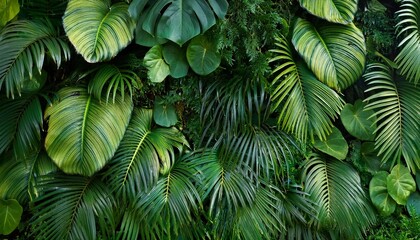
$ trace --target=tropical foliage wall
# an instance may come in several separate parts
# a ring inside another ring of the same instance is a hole
[[[410,238],[420,234],[420,132],[419,128],[420,98],[420,2],[416,0],[230,0],[2,0],[0,4],[0,237],[17,239],[357,239]]]

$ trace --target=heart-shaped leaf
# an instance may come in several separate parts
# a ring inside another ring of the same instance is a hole
[[[131,3],[130,12],[133,17],[139,17],[138,25],[152,36],[156,36],[157,38],[168,39],[180,45],[182,45],[199,34],[203,33],[216,23],[216,18],[224,18],[227,12],[228,6],[228,2],[225,0],[171,0],[149,1],[147,6],[144,0],[135,0]]]
[[[188,72],[189,67],[188,62],[186,56],[186,52],[185,48],[181,48],[175,44],[169,43],[164,45],[162,50],[163,52],[163,56],[165,60],[169,65],[170,69],[170,73],[172,77],[176,78],[180,78],[186,76]]]
[[[401,205],[405,205],[410,194],[416,190],[416,185],[415,181],[411,175],[409,169],[401,164],[397,164],[392,170],[390,174],[388,175],[387,180],[387,188],[389,193],[396,202]]]
[[[409,196],[407,203],[407,208],[410,215],[410,216],[414,217],[415,216],[419,217],[420,215],[420,193],[417,191],[413,193]]]
[[[74,46],[77,52],[81,54],[86,60],[91,63],[105,61],[114,57],[124,48],[130,43],[134,36],[135,24],[128,11],[128,4],[121,2],[111,5],[111,0],[70,0],[67,6],[63,19],[63,25],[66,33],[70,41]]]
[[[312,14],[319,17],[335,23],[347,24],[352,22],[354,18],[354,14],[356,13],[358,0],[303,0],[299,0],[301,6],[306,9]]]
[[[166,127],[170,127],[176,124],[178,120],[175,107],[171,104],[165,103],[165,101],[160,98],[156,98],[154,106],[154,110],[153,115],[154,120],[158,125]]]
[[[18,0],[4,0],[0,1],[0,28],[4,26],[5,24],[11,20],[19,13],[20,9],[20,5]]]
[[[373,110],[364,110],[365,102],[364,104],[361,100],[357,100],[354,105],[347,103],[341,112],[340,117],[343,124],[347,131],[353,136],[361,140],[365,140],[370,141],[374,140],[375,135],[373,134],[376,129],[376,118],[370,118],[370,116],[375,116]]]
[[[45,141],[45,147],[48,154],[61,170],[68,174],[79,174],[87,176],[91,176],[102,168],[114,154],[124,134],[130,119],[131,113],[133,108],[131,98],[127,97],[122,102],[122,98],[119,94],[115,98],[115,103],[105,103],[105,100],[101,101],[88,94],[87,90],[83,88],[69,87],[61,89],[58,93],[60,100],[46,110],[45,117],[49,119],[49,123],[47,135]]]
[[[337,128],[333,128],[331,133],[329,134],[325,140],[321,140],[317,139],[315,140],[314,147],[323,152],[340,160],[342,160],[346,158],[348,151],[348,145],[346,141],[339,130]]]
[[[381,171],[374,175],[369,184],[369,194],[372,201],[372,202],[382,215],[387,216],[391,215],[395,210],[396,208],[396,203],[390,195],[389,195],[387,187],[387,178],[389,174],[385,171]]]
[[[161,45],[157,45],[153,47],[146,53],[146,54],[144,58],[144,64],[145,66],[148,70],[148,76],[151,82],[162,82],[170,73],[170,68],[163,58],[162,47]]]
[[[187,59],[189,64],[194,72],[200,75],[206,75],[212,72],[217,69],[220,64],[221,60],[221,56],[217,53],[216,48],[213,43],[212,43],[202,36],[200,36],[193,39],[190,43],[187,49]]]
[[[326,84],[330,87],[337,90],[345,89],[356,82],[362,74],[364,69],[365,63],[366,48],[363,33],[353,24],[345,25],[329,23],[324,22],[317,27],[310,22],[303,19],[298,19],[293,30],[292,43],[297,51],[320,81]],[[318,3],[323,1],[314,1]]]
[[[21,217],[23,212],[23,208],[22,207],[17,200],[13,199],[5,200],[1,200],[0,198],[0,234],[7,235],[11,233],[16,229],[20,222]]]

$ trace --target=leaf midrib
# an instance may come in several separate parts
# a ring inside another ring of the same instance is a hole
[[[126,173],[124,175],[123,181],[122,185],[124,185],[127,181],[127,177],[128,179],[129,172],[134,161],[140,149],[140,148],[147,137],[151,132],[152,131],[146,131],[146,132],[142,138],[140,140],[136,148],[128,166],[127,165]]]

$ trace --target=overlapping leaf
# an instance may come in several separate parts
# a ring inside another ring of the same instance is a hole
[[[372,202],[382,215],[387,216],[391,215],[395,210],[397,205],[393,198],[389,195],[387,187],[387,182],[388,172],[383,171],[379,171],[381,172],[376,173],[369,183],[369,192]]]
[[[363,33],[354,24],[344,25],[329,23],[323,23],[317,26],[306,20],[302,19],[298,19],[294,27],[293,32],[292,40],[294,47],[320,81],[326,84],[330,87],[339,90],[345,89],[355,83],[363,73],[365,62],[366,48]],[[321,1],[313,1],[316,2],[323,2]]]
[[[351,23],[357,10],[357,6],[358,0],[299,0],[300,5],[314,15],[327,20],[328,21],[337,23],[346,24]]]
[[[4,200],[0,199],[0,234],[5,235],[7,235],[11,233],[18,227],[23,211],[23,209],[19,202],[14,199],[12,199]]]
[[[0,28],[4,26],[7,22],[11,20],[19,13],[20,9],[19,1],[17,0],[4,0],[0,2]]]

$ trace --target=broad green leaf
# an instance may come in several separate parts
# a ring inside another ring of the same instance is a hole
[[[63,19],[63,26],[70,41],[73,45],[78,53],[82,55],[86,61],[92,63],[104,61],[111,59],[115,56],[130,43],[134,36],[135,23],[130,16],[128,10],[128,4],[121,2],[112,4],[110,0],[70,0],[67,6]]]
[[[177,78],[185,77],[187,75],[189,67],[188,62],[186,56],[186,52],[185,48],[182,48],[174,44],[169,43],[164,45],[162,50],[165,61],[169,64],[171,75],[172,77]]]
[[[172,0],[148,1],[149,5],[145,5],[144,0],[134,0],[131,4],[130,11],[131,15],[135,17],[141,16],[137,25],[141,27],[152,36],[163,39],[168,39],[180,45],[182,45],[196,36],[203,33],[216,23],[216,18],[224,18],[227,12],[228,6],[228,2],[225,0]]]
[[[365,63],[366,47],[364,37],[362,31],[357,28],[354,24],[344,25],[329,23],[322,23],[315,25],[308,21],[300,18],[296,22],[293,30],[292,43],[297,51],[320,81],[326,84],[330,87],[337,90],[343,90],[355,83],[363,73]],[[317,3],[322,1],[313,1]]]
[[[19,1],[17,0],[4,0],[0,1],[0,28],[4,26],[8,22],[11,20],[19,13],[20,9]]]
[[[44,65],[44,60],[47,60],[46,56],[53,60],[59,68],[62,61],[67,61],[70,57],[70,50],[66,42],[59,35],[58,28],[53,25],[49,20],[35,20],[31,21],[25,20],[19,20],[5,26],[0,35],[0,51],[1,55],[0,66],[0,90],[5,83],[6,95],[14,97],[16,92],[20,95],[23,86],[23,82],[28,79],[32,79],[34,71],[40,73]]]
[[[349,103],[346,104],[341,112],[340,117],[343,124],[346,129],[350,134],[361,140],[373,141],[375,136],[374,132],[376,129],[376,117],[370,117],[376,113],[372,110],[364,110],[365,104],[361,100],[357,100],[353,105]]]
[[[115,103],[110,103],[106,104],[100,101],[88,94],[85,88],[68,87],[60,90],[58,93],[60,100],[56,102],[46,110],[45,118],[49,118],[48,132],[45,141],[45,147],[48,154],[61,170],[68,174],[79,174],[87,176],[91,176],[102,168],[114,154],[117,149],[124,134],[130,118],[133,107],[130,98],[126,98],[123,102],[120,96],[115,98]]]
[[[382,164],[381,159],[378,155],[378,151],[375,148],[375,143],[373,142],[363,142],[361,145],[361,153],[360,151],[362,163],[371,174],[375,174],[377,172],[382,170],[385,171],[389,170],[392,166],[388,163],[383,163]]]
[[[0,199],[0,234],[7,235],[13,232],[18,226],[23,212],[23,208],[22,207],[17,200],[13,199],[5,200]]]
[[[156,123],[161,126],[166,127],[170,127],[174,125],[178,122],[176,110],[173,104],[164,103],[166,102],[160,98],[156,98],[154,105],[153,118]]]
[[[387,178],[389,174],[388,173],[384,171],[379,171],[381,172],[376,173],[369,183],[369,194],[372,201],[372,202],[382,215],[387,216],[391,215],[395,210],[396,208],[396,203],[393,198],[389,195],[387,187]]]
[[[410,215],[410,216],[414,217],[415,216],[419,217],[420,215],[420,193],[417,191],[413,193],[409,196],[407,203],[407,208]]]
[[[216,48],[213,43],[212,43],[202,36],[200,36],[193,39],[188,46],[187,51],[187,59],[189,64],[194,72],[200,75],[206,75],[212,72],[217,69],[221,62],[221,57],[219,53],[217,53]]]
[[[162,46],[161,45],[157,45],[153,47],[146,53],[146,54],[144,58],[144,64],[145,66],[148,70],[148,76],[151,82],[162,82],[170,73],[170,68],[163,58],[162,50]]]
[[[327,20],[327,21],[344,24],[347,24],[352,22],[354,18],[354,14],[356,13],[358,0],[299,0],[300,5],[314,15]]]
[[[388,175],[387,180],[387,188],[389,193],[396,202],[401,205],[405,205],[410,194],[416,190],[416,185],[415,181],[411,175],[409,169],[404,166],[398,163],[392,170],[390,174]]]
[[[325,140],[321,140],[317,139],[315,140],[314,147],[323,152],[340,160],[344,160],[346,158],[348,151],[348,145],[346,141],[339,130],[337,128],[333,128],[331,133],[329,134]]]

